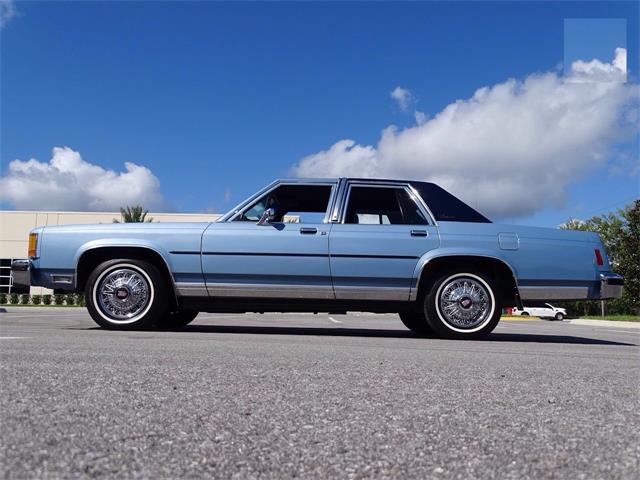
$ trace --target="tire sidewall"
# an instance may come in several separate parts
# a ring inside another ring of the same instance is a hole
[[[167,288],[166,281],[158,269],[152,264],[146,261],[130,259],[114,259],[102,263],[95,268],[88,279],[85,294],[87,308],[94,321],[103,328],[127,330],[146,328],[152,327],[157,319],[162,317],[167,309]],[[102,278],[110,272],[119,268],[126,268],[134,270],[143,275],[148,283],[151,291],[151,297],[146,308],[131,320],[121,321],[109,318],[102,310],[97,299],[97,290]]]
[[[495,280],[490,276],[485,273],[472,270],[467,270],[463,271],[449,271],[439,276],[426,296],[424,300],[424,308],[429,326],[437,333],[444,338],[467,339],[474,339],[482,337],[491,332],[497,324],[501,316],[502,305]],[[439,296],[444,286],[452,280],[460,277],[467,277],[480,282],[487,291],[492,301],[492,309],[491,313],[485,321],[480,325],[472,329],[460,329],[449,324],[443,317],[440,312],[439,303]]]
[[[563,313],[559,312],[554,315],[555,320],[560,321],[564,320],[564,314],[562,314]]]

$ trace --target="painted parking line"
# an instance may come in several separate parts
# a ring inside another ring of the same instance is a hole
[[[521,318],[513,317],[501,317],[501,320],[499,321],[533,321],[540,320],[536,317],[532,318],[533,317],[529,317],[525,316]]]
[[[603,331],[615,333],[624,333],[640,335],[640,331],[636,330],[613,329],[600,328],[599,327],[598,331]]]
[[[16,337],[10,336],[8,337],[0,337],[0,340],[7,340],[24,339],[28,339],[32,337]]]
[[[337,320],[330,316],[328,317],[330,321],[334,323],[339,324],[344,323],[341,321]]]

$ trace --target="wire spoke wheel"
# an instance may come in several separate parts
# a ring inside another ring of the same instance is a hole
[[[493,297],[485,283],[472,276],[461,275],[446,280],[441,286],[437,295],[438,311],[445,322],[455,329],[463,331],[475,330],[480,328],[490,320],[494,310],[494,304]]]
[[[124,323],[132,321],[146,309],[152,299],[152,291],[148,277],[136,269],[128,268],[119,268],[106,272],[99,281],[96,287],[96,295],[99,307],[103,314],[109,317],[111,321]]]

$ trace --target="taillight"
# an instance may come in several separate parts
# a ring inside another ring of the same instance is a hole
[[[31,258],[36,257],[37,251],[37,243],[38,237],[37,233],[30,233],[29,235],[28,248],[28,256]]]
[[[603,266],[604,264],[603,258],[601,253],[599,249],[595,249],[594,251],[596,260],[596,264],[599,266]]]

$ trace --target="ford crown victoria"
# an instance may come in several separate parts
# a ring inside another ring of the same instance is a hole
[[[599,237],[595,233],[497,224],[433,183],[410,181],[342,178],[278,180],[255,194],[212,223],[141,223],[38,227],[30,233],[28,258],[11,264],[15,283],[83,293],[91,316],[102,327],[114,329],[178,328],[191,322],[200,311],[215,312],[331,312],[351,310],[398,313],[403,323],[416,334],[455,338],[476,338],[492,332],[500,318],[502,306],[522,306],[522,301],[537,301],[617,298],[622,293],[623,278],[613,272]]]

